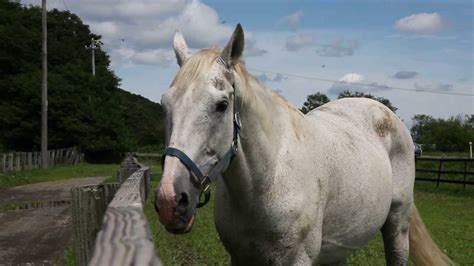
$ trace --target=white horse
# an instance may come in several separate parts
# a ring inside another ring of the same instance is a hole
[[[415,171],[413,142],[407,129],[395,114],[377,101],[362,98],[342,99],[328,103],[305,115],[273,91],[268,89],[247,72],[241,58],[244,47],[244,33],[239,23],[223,52],[215,48],[207,49],[191,54],[181,34],[177,32],[174,38],[174,47],[180,69],[169,89],[162,97],[162,104],[167,114],[166,144],[170,148],[165,152],[163,176],[155,197],[155,205],[161,221],[171,233],[185,233],[191,229],[201,193],[208,194],[208,178],[200,173],[211,173],[211,177],[218,176],[215,201],[214,220],[220,239],[231,256],[232,265],[279,265],[344,264],[348,256],[368,243],[380,229],[383,235],[387,265],[405,265],[410,254],[415,263],[422,265],[442,265],[451,263],[431,239],[413,203],[413,191]]]

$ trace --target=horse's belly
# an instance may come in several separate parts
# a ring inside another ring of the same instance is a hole
[[[347,217],[341,217],[338,219],[329,219],[333,224],[323,224],[322,238],[320,254],[318,257],[318,263],[331,263],[339,261],[347,257],[357,250],[365,246],[375,235],[384,223],[388,214],[390,204],[390,200],[385,199],[381,199],[380,206],[388,206],[384,208],[381,207],[372,209],[374,210],[370,213],[365,213],[354,219],[347,219]],[[349,216],[355,216],[354,212],[348,212]]]
[[[322,232],[321,252],[318,258],[318,262],[323,263],[330,263],[345,258],[358,249],[366,245],[374,236],[384,223],[389,212],[392,199],[392,187],[390,166],[388,166],[377,172],[381,175],[375,176],[370,175],[357,178],[353,177],[348,177],[339,187],[328,200],[324,213]]]

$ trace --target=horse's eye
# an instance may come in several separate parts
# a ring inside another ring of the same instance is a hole
[[[226,101],[221,101],[223,102],[219,102],[216,107],[216,111],[219,112],[224,112],[226,111],[228,106],[228,102]]]

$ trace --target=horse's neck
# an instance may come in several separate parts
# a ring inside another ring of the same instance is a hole
[[[260,191],[267,188],[272,184],[280,149],[287,136],[284,135],[293,124],[290,120],[295,115],[295,111],[278,96],[273,92],[268,89],[261,87],[260,83],[252,79],[249,83],[251,91],[246,91],[238,94],[237,99],[238,109],[241,115],[242,125],[240,149],[236,158],[228,170],[225,175],[229,177],[226,182],[229,190],[233,190],[238,195],[242,193],[253,191]]]

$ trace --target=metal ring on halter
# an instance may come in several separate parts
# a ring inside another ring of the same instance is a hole
[[[234,115],[234,121],[236,125],[237,125],[240,130],[241,126],[241,121],[239,112],[236,112]]]
[[[196,207],[196,208],[200,208],[204,206],[209,202],[211,195],[210,190],[209,190],[205,192],[203,191],[202,190],[199,196],[199,202]],[[204,201],[201,201],[201,198],[204,193]]]

